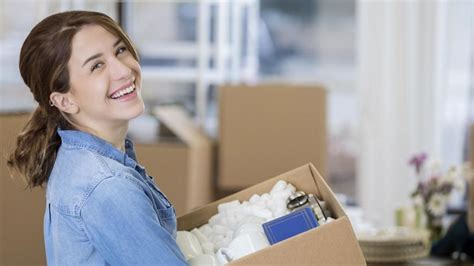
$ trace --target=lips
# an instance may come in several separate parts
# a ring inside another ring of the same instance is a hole
[[[136,86],[134,82],[135,80],[135,78],[133,78],[131,82],[122,86],[109,95],[109,98],[114,99],[118,99],[122,97],[135,91],[136,90]]]

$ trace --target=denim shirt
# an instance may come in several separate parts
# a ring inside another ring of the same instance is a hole
[[[122,152],[109,143],[88,133],[72,130],[58,130],[61,142],[55,163],[47,184],[46,205],[44,220],[44,233],[47,261],[49,265],[185,265],[184,257],[176,243],[176,218],[174,208],[155,185],[142,166],[137,163],[132,143],[128,138],[125,142],[126,153]]]

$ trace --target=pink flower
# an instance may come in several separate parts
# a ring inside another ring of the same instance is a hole
[[[410,159],[409,164],[415,166],[417,175],[418,174],[420,174],[420,171],[423,164],[427,157],[426,153],[421,153],[414,156]]]

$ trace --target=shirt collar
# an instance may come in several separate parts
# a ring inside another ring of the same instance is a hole
[[[61,139],[62,143],[95,151],[96,152],[103,156],[110,158],[130,167],[135,168],[137,164],[136,157],[132,141],[128,138],[125,139],[125,153],[121,151],[114,146],[110,143],[96,136],[86,132],[75,130],[64,130],[58,129],[58,133]]]

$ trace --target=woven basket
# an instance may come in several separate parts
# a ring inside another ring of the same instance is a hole
[[[377,230],[371,233],[361,233],[357,235],[360,246],[367,262],[403,262],[427,256],[429,254],[430,246],[428,239],[429,234],[425,231],[415,230],[403,227],[396,227],[392,228]]]

